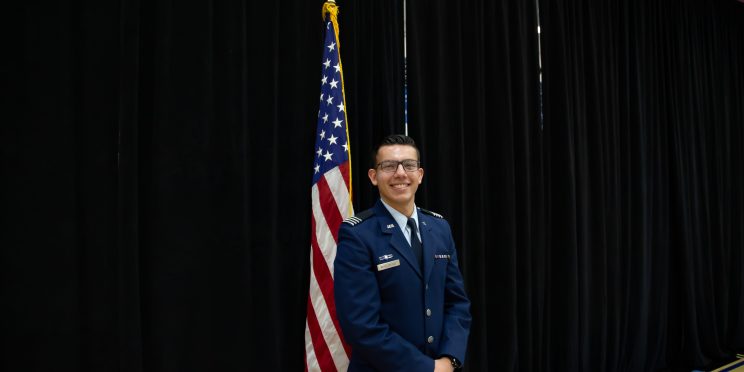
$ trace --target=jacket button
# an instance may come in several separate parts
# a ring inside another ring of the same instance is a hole
[[[429,317],[430,317],[432,313],[430,308],[429,310],[427,307],[426,312],[426,316]]]
[[[428,290],[428,284],[425,285],[425,290]]]
[[[434,340],[433,336],[429,336],[427,339],[427,343],[432,344]]]

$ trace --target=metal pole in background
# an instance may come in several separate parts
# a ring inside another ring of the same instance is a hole
[[[540,17],[539,0],[535,0],[536,11],[537,29],[538,58],[538,80],[539,84],[538,86],[539,102],[538,100],[539,108],[539,121],[540,129],[542,132],[544,125],[543,95],[542,66],[541,36],[541,24]]]
[[[404,49],[403,53],[404,59],[404,108],[404,117],[405,135],[408,136],[408,97],[407,74],[407,31],[406,4],[406,0],[403,0],[403,43]]]

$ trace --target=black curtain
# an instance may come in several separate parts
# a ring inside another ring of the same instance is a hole
[[[23,2],[11,13],[6,72],[11,81],[0,138],[0,370],[77,370],[82,371],[301,370],[309,259],[309,197],[322,42],[321,2],[291,0],[255,4],[236,1],[162,2]],[[410,133],[420,145],[426,175],[416,203],[444,214],[453,226],[474,317],[466,370],[686,370],[722,363],[744,348],[744,165],[744,72],[744,5],[733,0],[643,2],[540,0],[544,96],[540,98],[536,3],[472,0],[457,2],[408,0],[408,69]],[[371,205],[376,193],[366,180],[370,149],[384,134],[403,131],[402,3],[389,0],[340,2],[341,44],[352,147],[354,200],[357,212]]]
[[[241,1],[70,2],[23,2],[13,23],[11,73],[17,76],[7,114],[8,125],[0,125],[2,170],[0,253],[0,371],[193,371],[303,370],[305,314],[309,276],[312,157],[320,81],[323,24],[320,1],[274,1],[261,4]],[[369,150],[375,139],[402,122],[402,8],[394,1],[377,1],[372,4],[350,2],[341,6],[341,47],[344,63],[353,146]],[[355,163],[367,165],[367,150],[354,152]],[[372,188],[354,180],[370,201]]]
[[[409,10],[413,133],[423,145],[427,190],[418,201],[445,214],[453,224],[462,257],[462,267],[473,303],[474,325],[467,362],[472,370],[624,371],[693,369],[719,365],[744,347],[743,200],[742,157],[744,98],[742,26],[744,7],[736,2],[608,2],[541,0],[544,117],[542,117],[537,59],[535,3],[467,1],[452,5],[412,0]]]
[[[550,283],[551,364],[570,370],[591,370],[598,366],[607,370],[644,370],[705,368],[720,364],[744,346],[742,227],[744,223],[742,163],[744,88],[742,84],[742,24],[744,7],[733,1],[575,2],[541,1],[544,32],[545,117],[548,230],[548,247],[553,264]]]

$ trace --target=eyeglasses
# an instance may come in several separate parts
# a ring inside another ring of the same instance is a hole
[[[420,167],[420,161],[411,159],[407,159],[400,161],[395,161],[389,160],[380,162],[376,166],[380,168],[383,172],[390,173],[396,172],[400,164],[406,172],[413,172],[417,171]]]

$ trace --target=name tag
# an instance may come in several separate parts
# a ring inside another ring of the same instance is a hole
[[[442,255],[436,254],[434,256],[435,259],[445,259],[449,260],[451,257],[451,255],[447,255],[443,254]]]
[[[377,267],[378,271],[382,271],[390,268],[395,267],[400,265],[400,260],[398,259],[380,264],[377,265]]]

